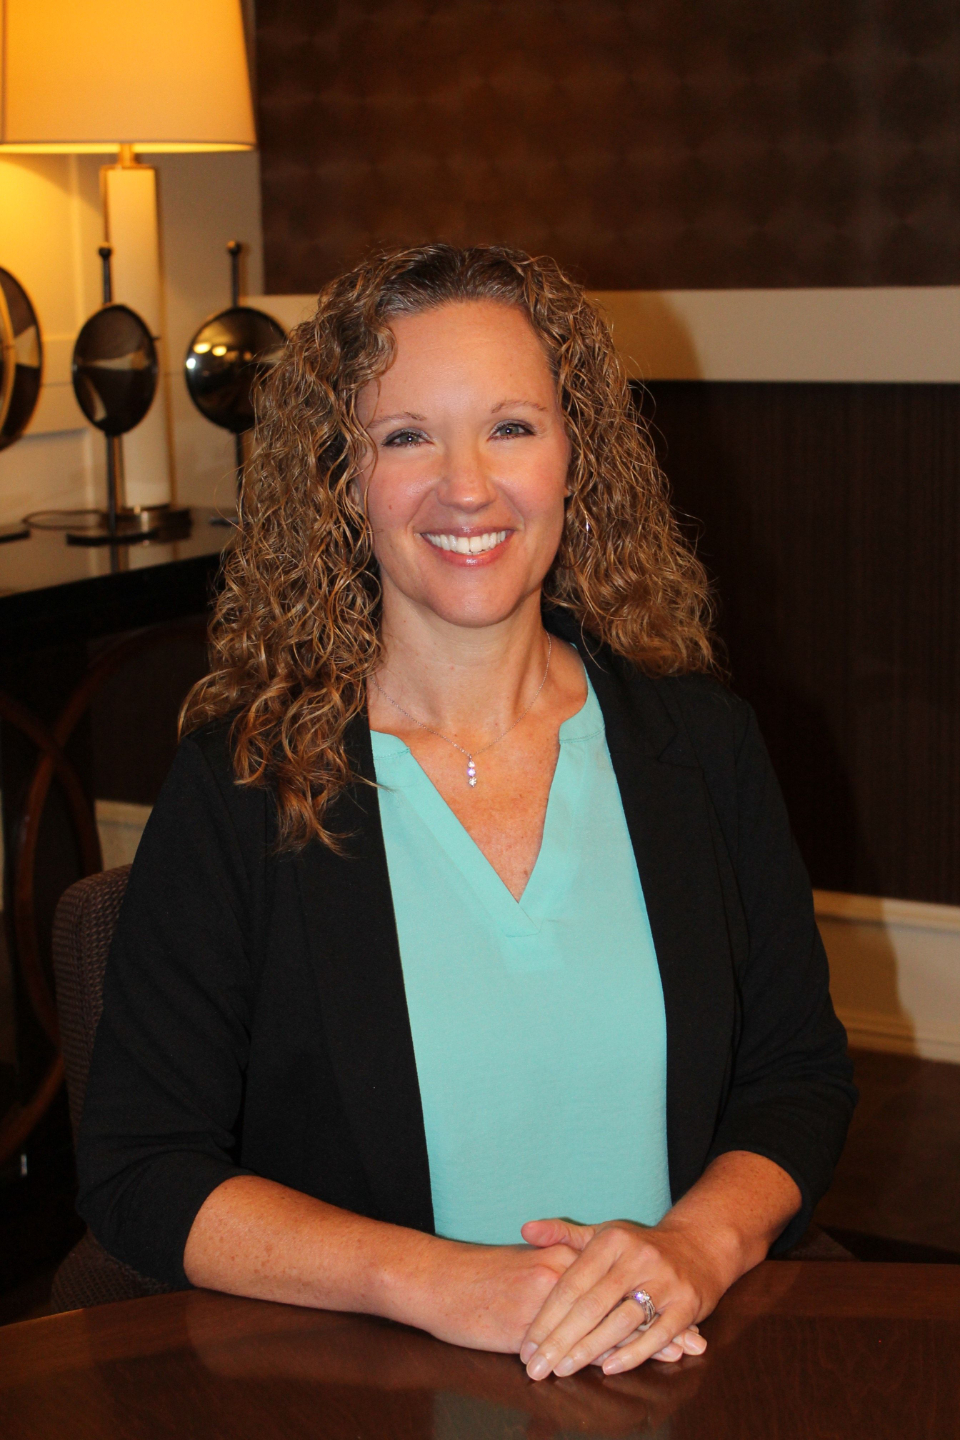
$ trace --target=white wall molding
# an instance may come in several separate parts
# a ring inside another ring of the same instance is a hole
[[[96,820],[105,870],[132,863],[141,836],[151,811],[151,806],[118,801],[98,799],[95,803]]]
[[[608,317],[619,350],[632,377],[648,380],[707,380],[714,381],[960,383],[960,286],[917,287],[599,292],[594,296]]]
[[[706,380],[710,381],[960,383],[960,286],[805,289],[648,291],[596,292],[593,296],[609,319],[617,346],[632,377],[647,380]],[[315,295],[263,295],[249,298],[289,328],[315,312]]]
[[[834,1003],[854,1045],[869,1049],[916,1055],[926,1059],[960,1063],[960,907],[819,891],[814,896],[818,923],[830,961]]]

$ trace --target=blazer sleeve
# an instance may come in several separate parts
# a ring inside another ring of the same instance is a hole
[[[242,1102],[255,967],[249,950],[256,931],[257,879],[248,841],[243,845],[224,793],[230,779],[217,778],[201,743],[190,737],[182,743],[138,847],[106,969],[102,1015],[96,1037],[78,1141],[79,1211],[106,1250],[142,1273],[180,1288],[187,1286],[182,1256],[193,1220],[209,1194],[226,1179],[245,1172],[236,1162],[237,1131]],[[250,800],[264,815],[262,792]]]
[[[736,823],[729,834],[730,807],[717,807],[728,816],[727,846],[731,852],[747,927],[747,943],[738,968],[740,1021],[730,1089],[709,1157],[739,1149],[760,1154],[778,1163],[796,1182],[803,1198],[802,1208],[772,1248],[776,1254],[798,1241],[828,1186],[841,1152],[857,1097],[843,1026],[835,1014],[830,996],[828,962],[816,924],[810,882],[790,828],[781,792],[751,707],[739,701],[735,743]]]

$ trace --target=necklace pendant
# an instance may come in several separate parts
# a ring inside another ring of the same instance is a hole
[[[475,787],[477,782],[476,777],[476,767],[472,757],[468,757],[468,761],[466,769],[467,779],[469,787]]]

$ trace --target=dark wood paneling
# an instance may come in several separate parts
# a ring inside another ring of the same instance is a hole
[[[716,580],[734,687],[755,705],[784,788],[795,828],[816,887],[960,905],[960,387],[927,385],[828,385],[659,382],[651,385],[643,407],[654,420],[658,450],[679,507],[699,522],[701,555]]]
[[[596,289],[947,283],[960,282],[960,7],[947,0],[517,0],[257,0],[257,57],[267,290],[277,293],[313,291],[375,241],[502,242],[553,255]]]

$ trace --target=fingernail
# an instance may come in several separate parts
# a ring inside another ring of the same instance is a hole
[[[536,1351],[537,1347],[535,1342],[529,1341],[525,1341],[519,1353],[522,1363],[526,1365]]]
[[[688,1338],[688,1346],[697,1354],[702,1354],[707,1347],[707,1342],[701,1335],[695,1335]]]
[[[615,1356],[604,1362],[602,1369],[604,1373],[608,1375],[618,1373],[623,1369],[623,1360]]]
[[[549,1373],[551,1366],[546,1356],[540,1355],[532,1361],[528,1367],[528,1374],[531,1379],[539,1380],[545,1377]]]
[[[574,1361],[569,1357],[565,1357],[558,1365],[554,1367],[554,1374],[558,1376],[565,1376],[571,1374],[574,1369]]]

